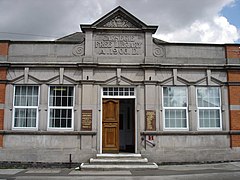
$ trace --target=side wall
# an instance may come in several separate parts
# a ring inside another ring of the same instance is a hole
[[[0,67],[0,130],[3,130],[4,124],[4,113],[5,99],[6,83],[7,67],[4,67],[5,65],[1,66]],[[1,43],[0,41],[0,61],[5,61],[7,59],[8,51],[8,46],[9,46],[7,42],[6,42]],[[0,147],[3,147],[3,135],[0,135]]]
[[[231,45],[226,47],[226,53],[228,61],[228,64],[232,67],[228,71],[229,94],[229,98],[230,116],[230,130],[233,132],[231,136],[231,147],[240,147],[240,134],[236,132],[240,130],[240,81],[240,71],[238,67],[240,62],[240,46],[235,45]]]

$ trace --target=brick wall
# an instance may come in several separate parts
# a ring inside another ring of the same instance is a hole
[[[0,106],[0,130],[3,130],[4,126],[4,110],[5,98],[6,82],[5,83],[7,72],[7,68],[5,67],[1,67],[0,65]],[[4,42],[0,42],[0,56],[7,56],[8,54],[8,47],[9,47],[8,43]],[[3,135],[0,135],[0,147],[3,147]]]
[[[236,130],[240,131],[240,69],[236,69],[234,70],[228,70],[229,94],[230,116],[230,130]],[[231,46],[226,46],[226,55],[228,60],[235,59],[240,59],[240,47],[236,45],[229,45]],[[237,135],[231,135],[231,146],[234,147],[240,147],[240,135],[235,134]]]
[[[240,46],[238,45],[230,45],[226,47],[226,55],[228,59],[231,58],[235,59],[233,58],[239,58],[240,54]]]
[[[1,43],[0,41],[0,55],[5,56],[9,55],[8,54],[8,47],[9,47],[8,43]]]
[[[6,80],[7,69],[5,68],[0,68],[0,106],[1,104],[0,111],[0,130],[3,130],[4,124],[4,110],[5,98],[6,82],[3,81]],[[3,135],[0,135],[0,147],[3,147]]]
[[[240,135],[231,135],[231,141],[232,147],[240,147]]]
[[[0,109],[0,130],[3,130],[3,127],[4,123],[3,125],[4,117],[4,109]],[[0,147],[3,147],[3,135],[0,135]]]
[[[240,106],[240,71],[230,70],[228,72],[228,82],[230,82],[229,89],[229,95],[230,113],[230,130],[240,130],[240,109],[238,109]],[[231,146],[234,147],[240,147],[240,135],[231,135]],[[234,85],[231,85],[231,83],[234,83]]]

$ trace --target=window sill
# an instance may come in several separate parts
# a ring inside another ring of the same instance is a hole
[[[228,131],[143,131],[139,134],[144,135],[149,135],[162,136],[166,135],[164,136],[171,135],[177,135],[177,136],[181,135],[185,136],[186,135],[192,136],[197,135],[228,135],[231,133]]]
[[[98,133],[95,131],[61,131],[63,132],[55,131],[28,131],[30,130],[26,131],[9,130],[0,130],[0,134],[5,135],[95,135]]]

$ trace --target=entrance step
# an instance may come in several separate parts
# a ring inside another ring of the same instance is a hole
[[[81,166],[81,170],[88,170],[95,171],[97,170],[99,171],[103,170],[101,171],[112,170],[127,170],[125,169],[132,170],[140,170],[149,169],[153,170],[154,169],[158,169],[158,168],[157,164],[153,163],[138,165],[132,165],[126,164],[128,165],[116,164],[108,164],[110,165],[103,164],[99,165],[95,164],[87,164],[83,163]]]
[[[98,170],[124,170],[128,169],[132,170],[153,169],[158,169],[158,167],[156,163],[150,163],[147,158],[144,158],[140,155],[142,154],[98,154],[97,153],[96,158],[91,158],[89,161],[89,163],[82,163],[80,167],[82,171],[83,170],[93,170],[91,171]]]
[[[137,159],[127,158],[98,158],[100,159],[91,158],[90,161],[91,165],[92,163],[96,164],[100,164],[104,163],[109,164],[120,164],[118,163],[127,164],[141,164],[148,163],[148,162],[147,158],[137,158],[139,159],[135,158]]]

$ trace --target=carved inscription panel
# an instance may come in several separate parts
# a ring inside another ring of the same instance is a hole
[[[82,110],[82,115],[81,128],[82,130],[86,130],[91,131],[92,129],[92,110]]]
[[[144,55],[144,36],[143,34],[129,33],[98,33],[94,35],[94,50],[96,55],[99,56],[137,56]]]

